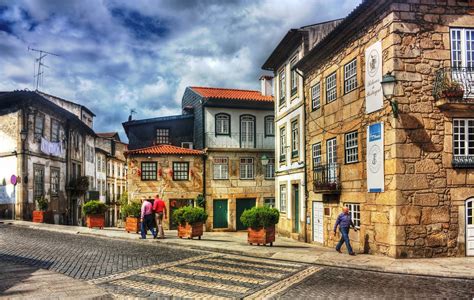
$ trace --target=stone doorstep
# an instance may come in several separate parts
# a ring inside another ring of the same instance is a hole
[[[294,241],[295,244],[303,244],[309,248],[314,248],[315,253],[308,253],[304,254],[314,256],[304,261],[306,263],[334,267],[340,267],[370,271],[423,276],[456,278],[463,279],[474,280],[474,270],[470,270],[466,269],[466,265],[474,265],[474,257],[454,258],[441,258],[444,264],[449,264],[449,270],[433,261],[424,262],[419,259],[396,259],[378,256],[361,254],[355,257],[351,257],[346,254],[341,254],[324,247],[324,253],[316,253],[316,251],[323,247]],[[144,241],[138,239],[137,235],[124,232],[122,235],[119,231],[91,229],[84,227],[59,225],[65,229],[54,228],[58,225],[49,224],[38,224],[25,221],[7,221],[2,222],[41,230],[46,230],[63,233],[89,235],[103,237],[133,240],[137,242],[159,242],[164,246],[176,246],[194,250],[209,251],[221,253],[264,258],[272,258],[276,260],[296,262],[303,262],[301,259],[292,258],[292,250],[282,250],[278,251],[277,247],[273,248],[268,246],[272,252],[255,252],[256,246],[245,245],[246,250],[234,250],[226,248],[215,247],[207,245],[190,245],[183,240],[173,241],[172,239],[166,240],[156,240],[149,238]],[[285,252],[285,259],[273,257]],[[224,234],[219,232],[219,236],[224,237],[228,234],[236,234],[232,232],[227,232]],[[202,240],[199,242],[206,242],[206,240]],[[239,244],[238,247],[245,247]],[[299,257],[300,253],[294,257]],[[455,265],[460,265],[457,269]],[[116,234],[110,234],[111,231]],[[462,263],[461,260],[467,260]]]

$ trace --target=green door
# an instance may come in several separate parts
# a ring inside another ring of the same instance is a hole
[[[219,200],[214,200],[213,205],[213,228],[228,228],[228,208],[227,199],[221,199]]]
[[[245,230],[248,229],[244,226],[240,220],[240,218],[243,212],[247,209],[249,209],[256,206],[256,200],[257,199],[254,198],[250,199],[237,199],[236,204],[236,218],[237,216],[236,224],[236,229],[239,230]]]
[[[300,212],[299,207],[299,186],[300,185],[297,184],[293,185],[293,190],[294,196],[293,194],[294,210],[294,232],[299,233],[299,229],[300,225],[299,220],[299,216]]]

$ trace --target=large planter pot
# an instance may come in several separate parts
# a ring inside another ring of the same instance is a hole
[[[125,229],[128,233],[132,232],[137,233],[139,233],[140,227],[140,219],[136,217],[127,217],[126,220],[125,225]]]
[[[273,246],[273,242],[275,241],[275,225],[265,228],[256,229],[248,228],[248,242],[250,245],[255,244],[259,245],[261,244],[263,245],[270,244],[270,246]]]
[[[52,215],[51,212],[45,211],[35,211],[37,210],[33,211],[33,222],[38,223],[50,223]]]
[[[181,238],[186,238],[191,239],[197,236],[199,240],[203,234],[203,223],[201,222],[199,223],[191,224],[187,223],[183,226],[182,224],[178,225],[178,237]]]
[[[88,228],[98,227],[102,230],[105,226],[105,216],[103,215],[87,215],[86,218],[86,223]]]

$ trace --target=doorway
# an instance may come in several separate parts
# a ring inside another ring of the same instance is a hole
[[[213,203],[213,228],[228,228],[228,203],[227,199],[215,199]]]
[[[237,199],[236,202],[236,229],[239,230],[245,230],[247,229],[242,223],[240,220],[242,213],[246,210],[256,206],[256,199],[254,198],[249,198],[245,199]]]
[[[471,198],[466,201],[466,255],[469,256],[474,256],[474,213],[473,215],[474,207],[474,198]]]
[[[295,233],[299,233],[300,231],[300,220],[299,222],[300,217],[299,188],[299,184],[294,184],[292,185],[293,195],[293,207],[294,217],[293,224],[294,222],[293,231]]]
[[[169,218],[170,226],[169,228],[173,230],[177,229],[177,224],[174,223],[173,216],[173,212],[177,209],[186,206],[193,206],[193,199],[170,199],[170,205]]]
[[[313,241],[317,242],[322,243],[324,242],[323,235],[323,203],[321,202],[312,202],[312,209],[313,223]]]

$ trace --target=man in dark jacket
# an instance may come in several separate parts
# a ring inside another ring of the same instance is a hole
[[[355,255],[350,244],[349,235],[349,230],[351,225],[356,232],[357,230],[354,225],[350,215],[348,207],[344,207],[342,212],[338,217],[335,224],[334,229],[334,235],[336,235],[337,230],[337,226],[339,226],[339,229],[341,233],[341,238],[337,245],[336,246],[336,250],[340,253],[342,253],[340,249],[341,249],[343,243],[345,243],[347,249],[349,253],[349,255]]]

